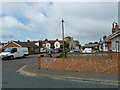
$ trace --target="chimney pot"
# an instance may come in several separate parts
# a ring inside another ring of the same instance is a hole
[[[114,28],[114,23],[112,23],[112,28]]]
[[[58,41],[58,39],[55,40]]]
[[[118,31],[119,30],[119,26],[117,22],[115,26],[115,31]]]
[[[103,37],[103,39],[104,41],[107,37],[105,34]]]

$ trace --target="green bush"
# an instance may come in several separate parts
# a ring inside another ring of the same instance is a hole
[[[64,58],[64,55],[61,53],[59,57],[60,58]]]

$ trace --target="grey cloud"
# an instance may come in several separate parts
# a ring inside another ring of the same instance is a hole
[[[119,0],[118,7],[118,20],[120,26],[120,2]]]
[[[90,41],[94,41],[97,40],[105,34],[110,34],[111,32],[111,23],[117,20],[117,2],[105,3],[106,2],[100,3],[94,3],[73,2],[71,3],[67,2],[51,2],[47,3],[28,3],[30,4],[22,3],[4,3],[3,6],[3,13],[6,15],[12,16],[16,15],[18,16],[22,16],[29,19],[31,23],[27,24],[27,26],[30,30],[28,31],[34,35],[30,37],[34,39],[37,38],[41,39],[45,38],[52,39],[57,39],[55,38],[61,39],[61,20],[64,19],[65,21],[64,26],[65,24],[65,35],[74,37],[74,38],[79,40],[83,44]],[[17,30],[23,29],[21,28],[17,28]],[[36,35],[36,37],[33,36]]]
[[[9,38],[11,39],[16,37],[15,36],[9,33],[2,33],[2,39],[6,38],[4,39]]]

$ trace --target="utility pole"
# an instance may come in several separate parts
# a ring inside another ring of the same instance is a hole
[[[63,56],[65,59],[65,53],[64,40],[64,20],[62,18],[62,33],[63,45]]]

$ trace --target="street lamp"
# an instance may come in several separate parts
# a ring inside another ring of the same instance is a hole
[[[65,52],[64,48],[65,50],[64,43],[64,20],[62,19],[61,23],[62,21],[62,33],[63,45],[63,57],[65,57]]]

